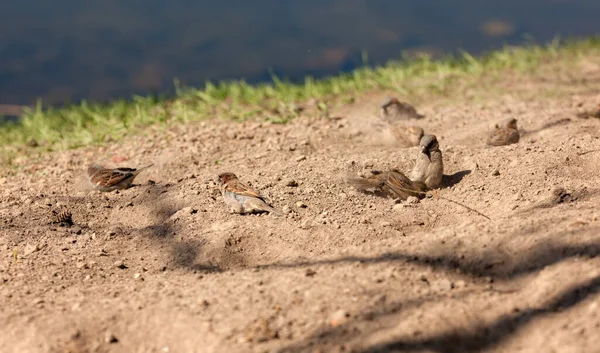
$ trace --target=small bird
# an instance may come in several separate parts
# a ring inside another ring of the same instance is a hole
[[[597,107],[591,110],[587,110],[576,114],[578,116],[577,117],[585,119],[592,118],[599,118],[600,120],[600,103]]]
[[[116,190],[126,189],[131,186],[132,182],[140,172],[152,166],[152,164],[139,168],[121,168],[109,169],[97,164],[92,164],[87,170],[88,178],[93,188],[102,192],[110,192]]]
[[[218,175],[221,193],[225,202],[229,207],[231,213],[245,214],[246,213],[255,213],[268,212],[278,216],[283,216],[282,212],[267,204],[265,198],[252,188],[242,183],[234,173],[226,172]]]
[[[496,128],[489,138],[487,144],[491,146],[501,146],[506,145],[513,144],[518,142],[520,137],[519,132],[517,128],[517,120],[513,118],[505,121],[502,126],[496,125]]]
[[[412,125],[413,126],[407,126],[399,124],[394,124],[390,123],[389,126],[390,130],[396,141],[400,145],[405,147],[419,146],[420,140],[424,136],[424,131],[421,127]]]
[[[398,170],[393,169],[389,171],[381,171],[371,170],[372,176],[365,178],[352,178],[348,179],[348,183],[357,189],[363,192],[369,191],[371,189],[381,192],[387,195],[396,197],[402,200],[406,200],[410,196],[414,196],[422,199],[425,195],[424,193],[427,189],[426,185],[422,182],[418,181],[412,181]]]
[[[442,153],[439,148],[439,144],[435,135],[425,135],[421,138],[420,145],[420,152],[419,152],[413,169],[410,178],[413,182],[418,181],[424,182],[428,189],[433,189],[439,187],[441,184],[443,176],[443,162]]]
[[[381,118],[384,120],[389,122],[401,120],[416,119],[420,119],[424,117],[423,115],[419,114],[413,106],[407,103],[401,102],[396,98],[391,97],[387,97],[384,101],[381,106]]]

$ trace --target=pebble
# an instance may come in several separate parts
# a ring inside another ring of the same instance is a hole
[[[307,206],[304,202],[300,201],[297,201],[299,202],[295,202],[297,203],[295,204],[297,208],[306,208]]]
[[[141,273],[135,273],[134,275],[134,279],[143,280]]]
[[[24,248],[23,253],[24,256],[27,256],[39,250],[39,247],[35,244],[33,244],[27,243]]]
[[[299,184],[294,180],[290,180],[286,182],[286,186],[293,187],[297,187]]]
[[[282,208],[282,212],[285,214],[290,213],[291,210],[289,206],[285,205]]]
[[[119,342],[118,338],[113,334],[109,332],[109,333],[106,334],[105,338],[105,342],[110,344],[117,343]]]
[[[330,326],[335,327],[345,324],[348,320],[350,316],[350,314],[346,311],[342,309],[340,309],[331,314],[329,318],[329,322]]]
[[[122,260],[119,260],[114,262],[114,266],[121,269],[126,269],[127,267]]]
[[[494,176],[499,176],[500,174],[499,169],[498,171],[497,169],[493,171],[491,175]]]
[[[296,162],[300,162],[306,160],[306,156],[305,155],[302,155],[298,156],[295,160]]]
[[[419,202],[419,199],[417,197],[413,196],[409,196],[406,201],[409,204],[415,204]]]

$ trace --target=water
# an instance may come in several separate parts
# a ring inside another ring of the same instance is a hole
[[[507,44],[522,44],[528,36],[539,42],[546,42],[556,36],[586,36],[600,33],[600,0],[451,0],[230,0],[226,1],[160,0],[0,0],[0,104],[7,106],[33,103],[39,96],[49,105],[84,99],[101,100],[147,93],[172,91],[174,77],[187,85],[201,85],[205,80],[244,79],[253,82],[269,79],[269,67],[279,76],[299,81],[306,75],[321,76],[349,70],[362,65],[361,52],[367,51],[369,64],[379,64],[402,55],[423,51],[437,55],[462,49],[477,53]]]

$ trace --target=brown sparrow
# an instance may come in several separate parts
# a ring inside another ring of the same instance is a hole
[[[136,176],[142,171],[152,166],[152,164],[139,168],[121,168],[109,169],[97,164],[95,164],[88,167],[87,171],[89,182],[92,184],[93,188],[102,192],[112,192],[110,191],[125,189],[131,186],[132,183]]]
[[[419,146],[420,140],[423,136],[424,132],[422,128],[418,126],[405,126],[400,124],[396,124],[390,123],[390,130],[396,141],[400,145],[406,147]]]
[[[495,130],[488,139],[487,144],[491,146],[501,146],[506,145],[513,144],[518,142],[520,137],[519,133],[517,129],[517,120],[513,118],[505,121],[502,126],[497,125]]]
[[[283,216],[282,212],[272,207],[266,203],[265,198],[252,188],[242,183],[234,173],[226,172],[218,175],[221,193],[225,202],[230,209],[230,213],[237,213],[241,214],[248,213],[256,213],[267,212],[272,213],[278,216]]]
[[[381,118],[386,121],[390,122],[394,121],[412,119],[420,119],[424,117],[423,115],[419,114],[413,106],[407,103],[401,102],[396,98],[387,97],[381,106]]]
[[[389,196],[394,196],[400,198],[401,200],[405,200],[410,196],[415,196],[419,198],[424,197],[424,193],[427,188],[423,182],[417,181],[413,182],[398,170],[394,169],[390,171],[371,171],[372,176],[365,178],[354,178],[348,179],[348,183],[364,193],[370,189],[381,192]]]
[[[415,165],[411,173],[410,179],[413,181],[420,181],[426,184],[428,189],[433,189],[439,187],[442,181],[443,173],[443,166],[442,153],[439,148],[439,144],[435,135],[425,135],[421,138],[420,145],[420,151],[418,154]]]
[[[577,113],[577,117],[585,119],[592,118],[600,118],[600,103],[595,109],[589,110],[583,112]]]

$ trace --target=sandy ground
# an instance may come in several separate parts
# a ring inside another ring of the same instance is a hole
[[[413,204],[356,192],[343,182],[347,176],[366,175],[369,169],[397,168],[409,172],[418,152],[417,147],[399,148],[377,121],[378,104],[388,92],[373,92],[333,111],[330,119],[310,111],[284,126],[257,122],[236,123],[218,119],[162,130],[147,130],[144,134],[104,146],[25,156],[15,160],[16,167],[3,166],[0,181],[0,342],[1,352],[536,352],[600,352],[600,194],[600,119],[579,119],[574,114],[600,103],[600,59],[594,58],[583,70],[570,66],[570,74],[527,80],[504,78],[496,93],[479,96],[466,89],[450,97],[433,95],[416,103],[425,118],[418,124],[438,136],[445,161],[445,186],[436,194],[460,202],[488,216],[489,220],[456,204],[434,196]],[[230,170],[271,198],[274,206],[287,212],[285,217],[229,214],[215,187],[217,173]],[[114,166],[154,165],[135,180],[140,185],[114,194],[86,193],[82,172],[92,161]],[[494,125],[508,117],[516,117],[523,136],[518,144],[490,149],[483,144]],[[53,211],[62,205],[71,211],[74,225],[69,227],[52,223]]]

